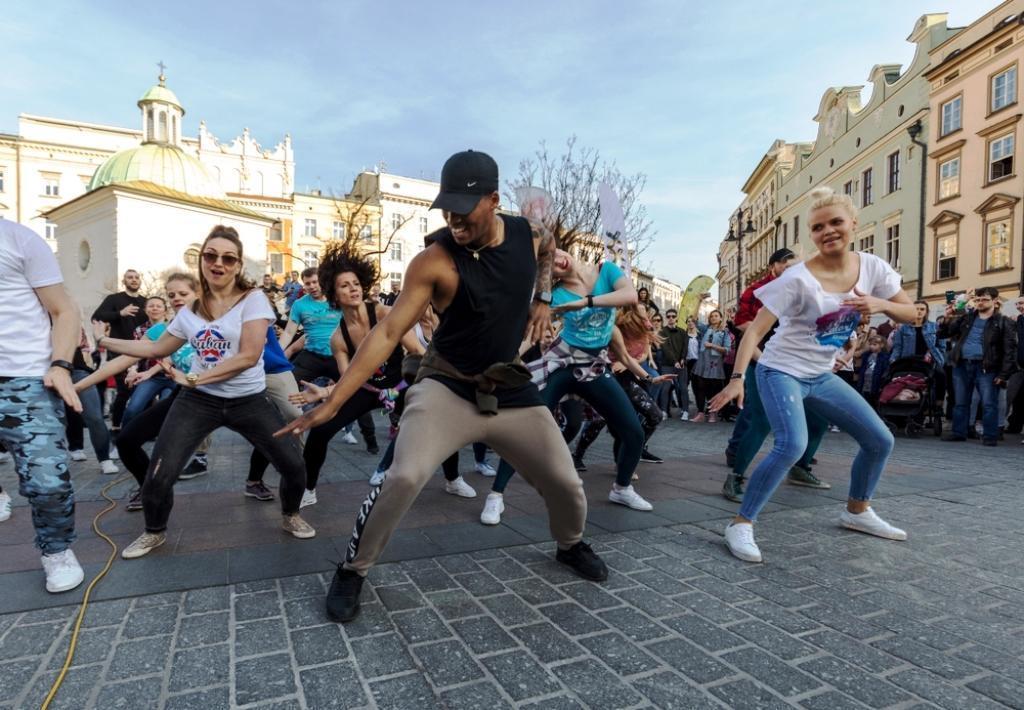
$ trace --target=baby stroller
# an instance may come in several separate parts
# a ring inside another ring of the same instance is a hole
[[[936,436],[941,436],[943,426],[940,412],[935,403],[935,371],[934,364],[917,357],[900,358],[891,364],[883,380],[882,393],[886,393],[886,388],[901,389],[896,381],[902,378],[918,378],[924,381],[923,386],[918,392],[919,396],[915,398],[909,395],[895,397],[883,403],[884,395],[880,399],[876,408],[879,415],[892,431],[903,430],[908,437],[917,437],[923,429],[930,427]]]

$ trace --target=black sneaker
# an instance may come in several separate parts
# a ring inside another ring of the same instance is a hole
[[[586,472],[587,468],[582,458],[575,455],[573,455],[573,461],[576,472]]]
[[[645,448],[642,452],[640,462],[657,464],[663,463],[663,459],[651,453]]]
[[[743,496],[743,487],[744,479],[731,472],[727,477],[723,485],[722,492],[723,497],[732,502],[741,503]]]
[[[126,511],[136,512],[142,510],[143,508],[141,496],[141,488],[135,488],[132,492],[126,506]]]
[[[366,438],[366,449],[369,454],[374,455],[378,455],[380,450],[379,449],[377,441],[375,437],[371,438]]]
[[[197,458],[193,458],[179,477],[180,480],[187,480],[195,478],[199,476],[204,475],[208,472],[205,461],[201,461]]]
[[[593,581],[605,581],[609,573],[606,565],[600,558],[585,542],[581,541],[567,550],[559,549],[556,554],[557,561],[570,567],[581,577]]]
[[[960,436],[950,432],[945,433],[941,436],[941,440],[947,442],[961,442],[966,441],[966,437]]]
[[[804,468],[798,465],[794,465],[790,470],[788,476],[788,482],[793,485],[801,486],[818,489],[827,490],[831,488],[831,484],[822,481],[813,474],[809,468]]]
[[[328,617],[333,621],[343,623],[353,620],[358,614],[360,607],[359,598],[364,581],[364,577],[352,570],[345,569],[339,564],[326,597],[326,609]]]
[[[726,464],[730,469],[734,468],[735,462],[735,451],[728,448],[725,451]]]

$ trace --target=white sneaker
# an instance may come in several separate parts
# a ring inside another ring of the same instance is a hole
[[[688,411],[683,411],[680,417],[681,422],[682,421],[689,421],[689,415]]]
[[[345,432],[341,440],[346,444],[350,445],[354,445],[358,444],[358,441],[354,435],[350,432]]]
[[[103,474],[115,474],[119,472],[117,465],[115,464],[113,460],[108,459],[100,462],[100,467]]]
[[[844,510],[839,519],[840,526],[882,538],[900,541],[907,539],[907,533],[903,530],[895,527],[883,520],[870,507],[861,514],[854,514]]]
[[[109,456],[111,460],[121,460],[118,452],[116,446],[111,445],[110,447]]]
[[[308,489],[304,491],[300,504],[300,509],[308,506],[318,504],[317,495],[315,490],[308,490]]]
[[[149,554],[151,551],[164,544],[166,540],[166,536],[165,532],[155,533],[146,532],[141,535],[127,547],[122,550],[121,557],[124,559],[135,559]]]
[[[494,477],[498,474],[495,468],[486,462],[479,462],[475,464],[475,471],[479,474],[486,477]]]
[[[758,563],[762,562],[761,552],[754,540],[752,524],[729,523],[725,529],[724,535],[726,544],[730,552],[736,557],[744,561]]]
[[[9,452],[5,451],[0,451],[0,465],[12,462],[13,458]]]
[[[840,428],[833,424],[829,426],[829,431],[832,433],[840,433]]]
[[[452,481],[446,481],[445,486],[445,491],[453,495],[466,498],[475,498],[477,495],[476,491],[460,476]]]
[[[12,512],[12,501],[9,495],[5,492],[0,492],[0,522],[8,520],[11,516]]]
[[[480,523],[487,525],[498,525],[501,519],[501,515],[504,511],[503,494],[491,492],[486,498],[484,508],[480,516]]]
[[[79,462],[87,460],[87,456],[83,450],[74,450],[70,452],[70,456],[71,460]]]
[[[626,506],[635,510],[644,511],[649,511],[653,509],[653,506],[635,491],[634,487],[631,485],[624,488],[614,486],[608,495],[611,502]]]
[[[80,585],[84,578],[84,573],[72,550],[68,548],[62,552],[50,555],[45,554],[41,556],[42,565],[46,575],[46,590],[51,593],[58,593],[71,590]]]
[[[388,470],[381,471],[382,470],[376,470],[369,480],[370,487],[376,487],[382,484],[386,477],[388,472]]]

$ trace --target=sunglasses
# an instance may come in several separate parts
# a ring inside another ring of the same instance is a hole
[[[238,264],[240,260],[238,256],[231,254],[221,254],[211,251],[202,252],[202,257],[205,263],[211,266],[217,263],[218,259],[226,267],[231,268]]]

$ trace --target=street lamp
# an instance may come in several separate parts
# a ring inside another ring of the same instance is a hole
[[[916,291],[917,299],[921,299],[923,295],[924,268],[927,186],[927,143],[917,139],[923,132],[923,126],[920,118],[906,129],[911,141],[921,149],[919,157],[920,165],[920,185],[919,206],[917,287]]]
[[[743,209],[739,208],[736,214],[736,235],[731,225],[725,241],[730,242],[737,242],[737,300],[743,290],[742,273],[742,239],[744,235],[748,236],[756,233],[751,220],[748,216],[745,227],[741,228],[743,213]]]

